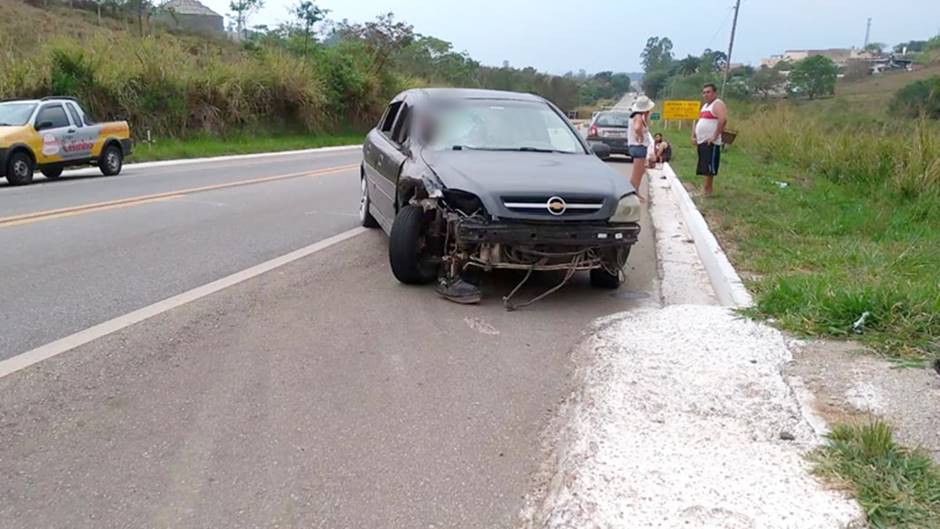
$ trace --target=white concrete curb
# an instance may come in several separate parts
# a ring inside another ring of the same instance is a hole
[[[737,307],[748,307],[753,305],[753,300],[743,283],[702,216],[671,166],[667,162],[663,167],[663,173],[668,178],[688,230],[694,241],[696,248],[719,302],[724,306]]]
[[[125,164],[123,169],[144,169],[166,167],[172,166],[242,160],[272,157],[349,151],[361,148],[361,145],[348,145],[285,151],[266,152],[250,154],[228,155],[209,157],[134,163]],[[98,169],[79,169],[66,172],[68,175],[75,176],[86,174],[96,174]],[[138,145],[134,149],[141,149]]]

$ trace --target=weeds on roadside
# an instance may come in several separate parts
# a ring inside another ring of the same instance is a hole
[[[829,443],[809,456],[817,474],[845,486],[851,490],[866,513],[872,526],[878,528],[908,528],[929,529],[940,528],[940,470],[926,454],[904,448],[894,441],[890,427],[883,422],[875,421],[864,425],[838,425],[828,436]]]

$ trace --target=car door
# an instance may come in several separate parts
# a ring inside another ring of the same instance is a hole
[[[371,198],[380,215],[390,223],[396,214],[396,189],[399,170],[404,160],[404,156],[399,149],[399,145],[394,142],[392,138],[395,124],[404,105],[404,101],[398,100],[390,104],[382,121],[370,136],[369,147],[371,151],[366,154],[370,159],[373,170],[369,189]]]
[[[70,142],[76,131],[70,120],[62,103],[45,103],[37,113],[34,124],[41,140],[41,146],[36,155],[37,162],[41,165],[58,163],[66,159],[65,145]]]
[[[77,105],[71,101],[64,104],[76,131],[71,137],[68,144],[64,145],[65,157],[70,160],[87,160],[92,158],[93,154],[93,150],[98,142],[101,125],[96,125],[88,126],[84,123],[82,115],[79,111]]]

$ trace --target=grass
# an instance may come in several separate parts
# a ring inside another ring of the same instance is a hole
[[[925,529],[940,528],[940,473],[929,457],[919,452],[906,449],[894,442],[890,427],[878,421],[862,425],[842,425],[835,427],[829,436],[829,444],[819,449],[810,456],[817,474],[853,490],[858,501],[867,515],[871,525],[876,528],[912,528]]]
[[[695,198],[700,209],[757,299],[754,315],[775,319],[782,328],[806,335],[859,339],[888,356],[912,359],[940,357],[940,206],[935,195],[928,193],[900,196],[883,183],[850,182],[821,176],[810,167],[805,169],[751,152],[744,128],[739,143],[724,152],[721,173],[716,179],[716,195],[709,199]],[[689,131],[665,130],[674,145],[674,167],[683,180],[700,189],[702,178],[695,176],[695,153],[688,140]],[[867,312],[864,325],[856,332],[852,325]]]
[[[184,140],[174,139],[161,139],[149,144],[140,142],[136,147],[131,161],[152,161],[269,152],[305,149],[331,146],[361,144],[364,134],[354,133],[343,134],[299,134],[258,136],[242,135],[224,138],[204,136]]]

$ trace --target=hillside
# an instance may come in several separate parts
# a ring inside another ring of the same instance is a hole
[[[912,82],[940,74],[940,64],[933,64],[922,69],[909,72],[886,73],[851,82],[839,82],[836,87],[836,96],[862,96],[866,98],[890,98],[899,90]]]

